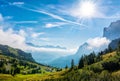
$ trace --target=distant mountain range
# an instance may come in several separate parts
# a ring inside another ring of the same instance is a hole
[[[94,51],[100,52],[98,51],[100,50],[104,50],[102,49],[96,49],[98,48],[94,49],[90,50],[91,49],[87,49],[89,45],[87,45],[89,44],[85,42],[83,45],[81,45],[76,53],[76,54],[64,57],[61,57],[49,63],[49,64],[54,66],[65,67],[66,65],[70,66],[71,60],[74,59],[75,63],[76,64],[77,64],[80,58],[83,54],[88,54]],[[118,38],[120,38],[120,20],[119,20],[115,22],[112,22],[109,27],[105,28],[104,29],[103,33],[103,37],[105,37],[113,42],[110,43],[110,46],[114,48],[118,46],[113,46],[116,45],[117,45],[118,41],[119,40],[120,40],[120,39],[117,39]],[[115,40],[116,38],[117,40]],[[117,44],[114,44],[115,43]]]

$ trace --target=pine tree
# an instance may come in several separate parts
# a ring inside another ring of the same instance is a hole
[[[71,69],[75,68],[74,67],[74,60],[72,58],[71,65]]]
[[[120,42],[119,40],[117,50],[117,54],[120,54]]]
[[[68,69],[68,66],[66,64],[65,69]]]
[[[80,68],[84,67],[84,57],[82,56],[79,61],[78,68],[78,69],[82,69]]]
[[[109,53],[113,51],[113,50],[109,45],[108,48]]]

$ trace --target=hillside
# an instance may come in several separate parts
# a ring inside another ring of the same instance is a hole
[[[17,49],[10,47],[6,45],[1,45],[0,43],[0,55],[10,56],[11,57],[16,58],[20,60],[24,60],[28,61],[35,62],[35,61],[30,53],[27,53],[19,49]]]
[[[82,57],[81,58],[78,65],[76,66],[71,66],[71,68],[70,69],[66,69],[66,73],[65,71],[62,75],[63,76],[65,77],[61,77],[61,74],[60,76],[59,74],[60,78],[56,79],[48,79],[44,81],[119,81],[120,79],[120,49],[119,45],[120,47],[120,43],[117,48],[117,50],[113,51],[112,51],[108,48],[109,49],[106,49],[110,51],[106,51],[107,50],[103,51],[99,52],[97,56],[96,57],[94,53],[88,54],[90,55],[86,55]]]
[[[113,64],[118,63],[119,63],[118,59],[120,59],[120,55],[116,55],[116,54],[115,50],[114,52],[108,53],[101,56],[102,58],[102,60],[98,62],[88,65],[86,65],[82,68],[78,69],[79,68],[75,68],[78,66],[74,66],[74,69],[66,69],[60,72],[50,73],[44,74],[40,74],[24,75],[17,75],[14,77],[13,77],[9,75],[0,75],[1,81],[5,81],[3,80],[10,81],[8,80],[15,81],[13,80],[24,81],[22,80],[27,81],[31,81],[35,80],[36,81],[36,80],[41,81],[119,81],[120,77],[119,78],[120,74],[120,68],[116,68],[116,66],[114,65],[108,65],[109,68],[106,68],[102,65],[105,64],[114,62],[113,63]],[[6,77],[8,78],[5,78]]]
[[[11,74],[13,76],[17,74],[31,74],[40,73],[44,73],[49,72],[56,71],[56,69],[52,67],[48,66],[35,62],[35,61],[30,53],[27,53],[19,49],[17,49],[4,45],[0,45],[0,73],[7,74]]]
[[[14,77],[13,77],[9,75],[0,75],[1,81],[7,80],[6,81],[12,80],[10,81],[18,80],[19,78],[19,81],[35,81],[33,80],[38,81],[119,81],[120,79],[120,44],[118,44],[118,46],[116,50],[112,50],[109,48],[96,54],[94,52],[89,54],[90,55],[86,55],[82,56],[80,60],[79,61],[78,65],[74,65],[74,59],[71,63],[71,67],[70,68],[66,67],[66,68],[59,72],[50,73],[40,74],[24,75],[19,75],[19,74]],[[7,77],[9,78],[4,78]]]

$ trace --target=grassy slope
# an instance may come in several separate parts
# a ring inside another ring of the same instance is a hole
[[[35,74],[23,75],[19,74],[13,77],[13,76],[6,74],[0,74],[0,81],[39,81],[47,79],[50,79],[55,78],[53,79],[58,78],[64,77],[61,75],[65,72],[63,71],[61,72],[50,73],[40,74]]]
[[[39,81],[43,80],[44,81],[46,79],[60,78],[64,77],[64,75],[65,71],[60,71],[62,72],[47,73],[43,74],[38,74],[24,75],[17,75],[13,77],[14,76],[4,74],[0,74],[0,81],[16,81],[14,80],[21,81]],[[114,57],[116,56],[116,52],[111,52],[113,53],[109,53],[107,54],[102,56],[103,60],[99,62],[93,64],[85,67],[83,69],[79,69],[78,72],[86,71],[87,70],[91,68],[91,67],[94,68],[92,67],[97,68],[99,67],[99,69],[102,69],[101,64],[102,63],[110,60]],[[117,71],[113,72],[112,71],[112,75],[116,76],[119,75],[120,75],[120,70]]]
[[[48,72],[46,70],[52,69],[54,67],[49,67],[44,65],[38,64],[34,62],[26,61],[23,62],[27,62],[29,64],[35,65],[39,67],[40,67],[43,72]],[[7,56],[3,55],[0,55],[0,59],[4,59],[8,60],[11,59],[15,59],[12,57]],[[17,59],[18,61],[20,60],[18,59]],[[6,66],[7,68],[9,67],[7,66]],[[27,69],[26,68],[26,70],[27,70]]]

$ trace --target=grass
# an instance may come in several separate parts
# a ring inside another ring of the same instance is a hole
[[[31,74],[25,75],[19,74],[13,77],[13,76],[6,74],[0,74],[0,81],[45,81],[47,79],[55,79],[64,77],[65,69],[64,71],[49,73],[51,72],[46,72],[42,74]],[[103,71],[102,65],[100,65],[104,62],[106,62],[112,59],[114,59],[115,55],[116,57],[116,52],[111,52],[113,53],[107,53],[109,54],[102,55],[103,60],[99,62],[95,63],[85,67],[84,68],[79,70],[79,71],[82,70],[83,71],[84,69],[87,73],[87,69],[89,72],[89,70],[102,71]],[[120,70],[110,73],[114,76],[116,76],[120,77]],[[47,68],[43,66],[42,68],[46,69],[44,68]]]
[[[48,79],[55,78],[53,79],[59,78],[64,76],[61,75],[65,72],[63,71],[61,72],[48,73],[42,74],[35,74],[23,75],[19,74],[13,77],[13,76],[6,74],[0,74],[0,81],[45,81],[43,80]]]
[[[103,61],[106,61],[110,59],[110,58],[115,56],[116,54],[116,52],[111,52],[113,53],[107,53],[109,54],[102,55]]]

